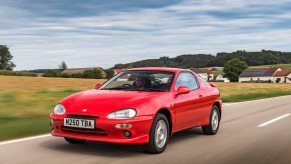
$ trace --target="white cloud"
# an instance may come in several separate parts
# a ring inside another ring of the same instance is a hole
[[[158,8],[151,9],[147,8],[131,11],[112,12],[102,15],[77,16],[65,17],[29,17],[30,13],[25,10],[16,8],[12,10],[5,9],[5,13],[0,12],[0,23],[4,23],[7,26],[0,27],[0,44],[7,44],[10,48],[13,55],[15,56],[14,61],[19,69],[56,68],[59,63],[65,60],[69,67],[82,67],[101,66],[106,68],[111,67],[117,63],[125,63],[150,58],[157,58],[161,56],[174,56],[182,54],[197,53],[213,53],[224,51],[231,52],[239,49],[252,50],[271,49],[285,51],[290,51],[290,46],[287,45],[291,42],[290,27],[291,11],[285,8],[287,0],[283,0],[278,2],[267,0],[263,3],[258,0],[251,1],[237,0],[238,1],[224,0],[217,1],[211,0],[206,0],[202,1],[186,1],[179,4]],[[2,6],[0,9],[6,8]]]

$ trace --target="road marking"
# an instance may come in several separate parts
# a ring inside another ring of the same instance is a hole
[[[11,140],[0,142],[0,146],[3,145],[14,143],[22,142],[25,141],[32,140],[36,139],[43,138],[51,136],[51,134],[43,134],[45,135],[40,135],[31,137],[23,138],[19,139]]]
[[[256,127],[263,127],[270,124],[275,122],[286,117],[291,115],[290,113],[283,115],[278,117],[266,122],[259,125]]]

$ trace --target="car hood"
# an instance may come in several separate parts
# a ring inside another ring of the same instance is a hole
[[[144,103],[148,103],[151,99],[166,93],[164,92],[145,92],[137,91],[103,90],[96,90],[94,89],[86,91],[77,93],[66,98],[60,102],[64,105],[67,111],[67,114],[81,114],[88,115],[86,114],[101,115],[106,115],[116,110],[127,108],[133,108],[137,109],[139,105]]]

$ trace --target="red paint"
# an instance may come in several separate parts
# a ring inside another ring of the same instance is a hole
[[[147,143],[149,138],[149,133],[152,122],[157,112],[162,109],[165,109],[169,111],[171,115],[172,129],[172,133],[192,127],[205,125],[209,124],[209,117],[212,107],[215,103],[219,103],[220,108],[222,105],[219,92],[216,87],[205,84],[199,76],[188,70],[173,68],[136,68],[131,70],[149,70],[174,72],[174,78],[169,92],[151,92],[133,91],[111,90],[100,90],[94,89],[74,94],[59,102],[66,107],[66,113],[62,115],[51,113],[50,116],[53,121],[52,125],[53,129],[51,133],[55,136],[98,141],[118,143],[135,144]],[[62,128],[64,117],[68,117],[68,115],[79,115],[94,116],[96,121],[96,126],[97,130],[76,129],[75,131],[65,131],[71,128]],[[175,90],[175,84],[177,76],[181,71],[188,71],[194,74],[199,83],[199,88],[188,93],[186,88],[181,88],[181,94],[177,94],[178,90]],[[107,115],[112,112],[124,108],[136,108],[137,114],[135,118],[125,119],[108,119]],[[125,124],[127,123],[132,124],[132,128],[126,129],[116,129],[115,124]],[[125,130],[129,130],[132,134],[130,138],[124,137],[122,133]],[[82,111],[87,108],[86,112]]]

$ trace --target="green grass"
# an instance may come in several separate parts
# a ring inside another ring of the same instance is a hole
[[[34,92],[0,92],[0,140],[4,140],[34,135],[38,134],[47,133],[51,130],[49,125],[50,121],[49,115],[52,111],[54,107],[62,98],[67,96],[73,93],[78,92],[78,90],[67,89],[60,91],[48,91],[46,90]]]
[[[36,117],[32,118],[10,117],[3,118],[1,115],[1,119],[0,124],[1,122],[0,131],[0,140],[6,140],[8,139],[19,138],[34,135],[40,134],[47,133],[51,130],[49,125],[50,121],[49,117]]]
[[[266,98],[276,97],[280,96],[291,95],[291,94],[290,90],[288,93],[288,91],[284,92],[285,91],[279,91],[281,92],[267,93],[255,93],[241,94],[229,96],[222,97],[222,99],[224,103],[235,102],[241,102],[245,101],[256,100]]]

